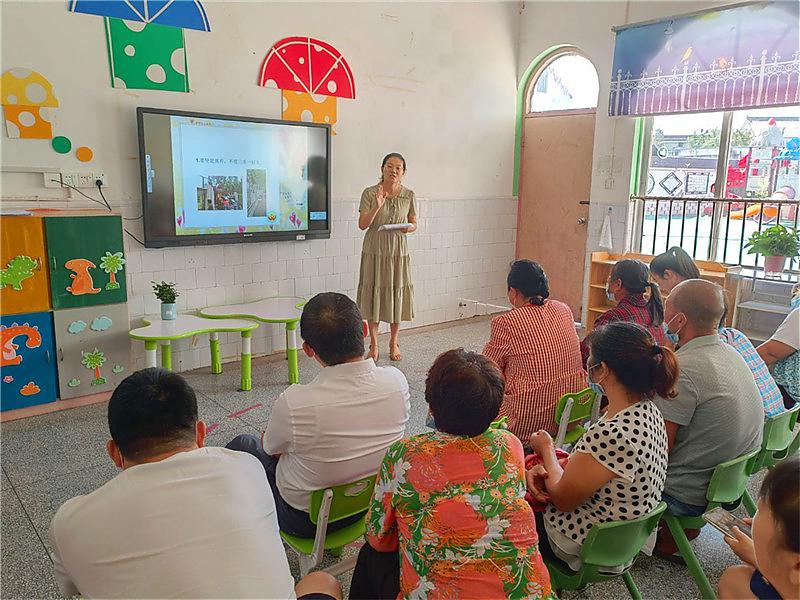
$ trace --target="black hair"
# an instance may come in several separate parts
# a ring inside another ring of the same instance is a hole
[[[651,319],[652,325],[659,326],[663,323],[664,311],[663,302],[658,285],[650,281],[650,273],[647,265],[639,260],[625,259],[617,262],[611,270],[610,281],[620,280],[623,287],[630,294],[643,294],[648,287],[651,291],[650,296],[647,302],[647,306]]]
[[[653,258],[650,264],[650,270],[660,277],[664,276],[666,270],[670,270],[684,279],[700,279],[700,272],[693,260],[681,247],[676,246],[670,248],[665,252]]]
[[[381,170],[385,166],[388,160],[392,158],[397,158],[402,162],[403,168],[403,174],[407,171],[406,161],[402,154],[396,152],[392,152],[383,157],[381,165]]]
[[[656,394],[664,398],[675,396],[673,390],[679,374],[679,367],[676,355],[670,348],[659,346],[647,329],[636,323],[624,321],[615,321],[594,330],[586,337],[591,349],[592,366],[605,363],[624,387],[631,391],[648,397]]]
[[[543,305],[545,299],[549,298],[549,289],[547,277],[542,267],[537,263],[533,261],[524,259],[514,261],[511,265],[507,280],[507,285],[509,290],[512,288],[516,289],[535,305]]]
[[[795,455],[785,459],[767,473],[761,487],[759,496],[769,507],[770,511],[782,534],[784,547],[793,553],[800,553],[800,456]]]
[[[300,321],[300,329],[302,337],[326,365],[333,366],[361,356],[365,353],[362,316],[356,304],[344,294],[332,292],[324,292],[316,295],[305,304]]]
[[[129,375],[114,390],[108,404],[108,423],[111,436],[125,458],[136,460],[186,446],[195,441],[198,412],[195,392],[182,376],[162,368],[148,368]]]
[[[498,367],[491,360],[480,354],[459,348],[447,351],[438,356],[429,371],[426,380],[425,398],[429,405],[438,430],[454,435],[474,437],[484,432],[498,415],[504,392],[504,378]]]

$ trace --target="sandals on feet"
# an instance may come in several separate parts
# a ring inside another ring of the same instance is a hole
[[[377,346],[378,345],[370,345],[369,350],[369,351],[366,356],[366,358],[372,358],[373,360],[377,362],[379,358],[379,352]]]
[[[402,354],[400,351],[399,346],[395,346],[393,351],[391,347],[390,348],[390,357],[391,361],[395,361],[395,362],[403,360],[402,359]]]

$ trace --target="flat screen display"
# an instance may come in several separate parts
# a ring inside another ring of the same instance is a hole
[[[330,236],[330,127],[326,125],[175,111],[139,107],[137,111],[140,153],[145,246],[154,247],[325,238]]]

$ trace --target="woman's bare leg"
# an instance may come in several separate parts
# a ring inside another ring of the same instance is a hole
[[[398,361],[402,360],[402,355],[400,351],[398,339],[400,327],[400,323],[390,323],[390,340],[389,345],[390,359],[394,361]]]
[[[369,322],[368,324],[370,339],[370,348],[366,358],[372,358],[377,361],[379,357],[378,342],[378,338],[379,322]]]

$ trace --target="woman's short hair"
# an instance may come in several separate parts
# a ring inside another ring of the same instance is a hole
[[[524,259],[514,261],[511,265],[507,280],[507,284],[509,291],[512,287],[517,290],[526,298],[530,299],[531,303],[537,305],[543,305],[545,299],[549,298],[549,289],[547,277],[542,267],[537,263],[533,261]]]
[[[483,355],[460,348],[447,351],[438,356],[429,370],[426,381],[425,397],[435,421],[437,429],[446,433],[472,437],[483,433],[498,415],[504,392],[504,378],[497,365]]]

